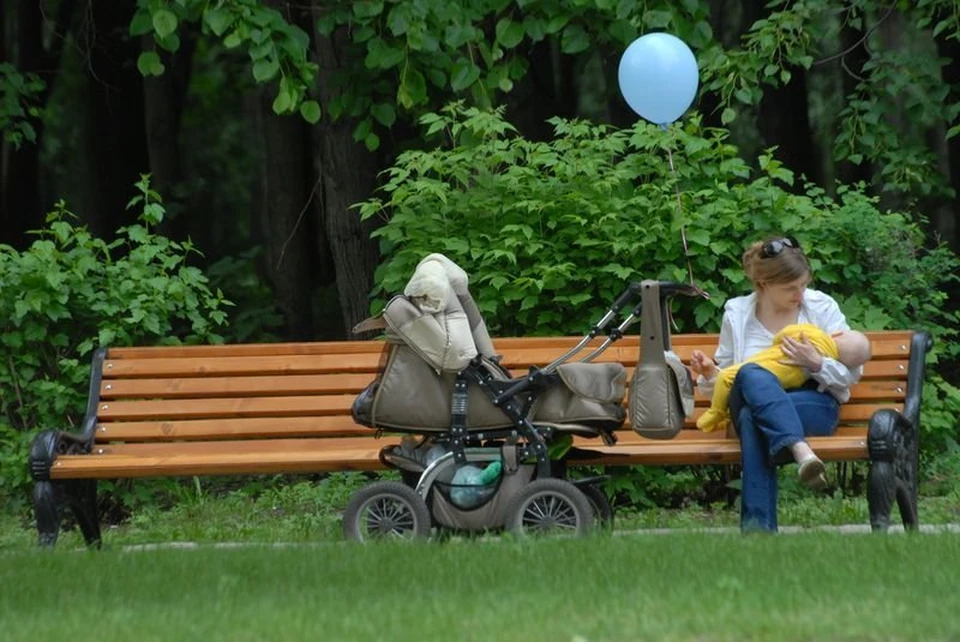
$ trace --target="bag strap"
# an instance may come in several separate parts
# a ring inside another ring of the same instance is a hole
[[[664,351],[665,353],[663,322],[661,311],[661,300],[659,292],[659,282],[654,280],[643,280],[641,284],[641,339],[640,343],[641,363],[652,364],[665,364]]]

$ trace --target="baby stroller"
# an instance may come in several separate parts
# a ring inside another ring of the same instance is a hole
[[[567,479],[567,460],[590,453],[572,445],[574,436],[599,439],[612,445],[627,416],[622,404],[627,384],[627,371],[621,363],[592,363],[641,313],[642,302],[622,321],[619,312],[648,289],[653,290],[663,332],[655,334],[669,346],[669,326],[663,322],[668,308],[658,304],[674,294],[703,294],[693,286],[663,282],[631,283],[579,343],[545,367],[531,367],[527,375],[516,379],[500,364],[476,304],[469,294],[465,271],[441,254],[431,254],[422,260],[403,293],[390,300],[382,314],[357,326],[356,331],[383,329],[387,340],[379,376],[356,398],[352,410],[355,422],[380,431],[405,434],[400,444],[385,447],[378,453],[384,466],[399,470],[403,481],[377,481],[356,492],[347,505],[342,522],[346,538],[361,541],[383,537],[425,538],[433,527],[473,532],[505,529],[522,535],[552,531],[581,535],[613,517],[610,504],[597,485],[604,477]],[[601,345],[579,361],[571,362],[600,334],[607,334]]]

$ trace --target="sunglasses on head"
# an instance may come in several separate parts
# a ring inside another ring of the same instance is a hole
[[[792,248],[797,250],[801,249],[798,241],[792,237],[785,237],[781,238],[775,239],[766,242],[762,245],[760,254],[762,258],[772,258],[777,256],[787,248]]]

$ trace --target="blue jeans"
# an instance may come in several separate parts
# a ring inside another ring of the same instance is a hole
[[[793,460],[788,448],[808,436],[825,436],[835,433],[839,415],[839,403],[828,393],[821,393],[811,386],[785,392],[773,373],[755,364],[744,364],[738,372],[731,390],[729,401],[731,416],[740,438],[742,463],[741,530],[746,531],[777,531],[777,465]]]

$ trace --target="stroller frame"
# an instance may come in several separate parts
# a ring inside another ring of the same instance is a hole
[[[478,355],[456,374],[451,402],[451,424],[447,431],[428,431],[416,449],[421,450],[424,445],[440,444],[449,450],[431,462],[411,461],[410,452],[402,446],[387,446],[380,451],[380,458],[386,467],[401,470],[410,493],[401,490],[396,482],[377,482],[389,486],[385,491],[396,495],[409,504],[424,503],[409,509],[421,522],[430,511],[426,504],[435,494],[435,486],[464,464],[490,462],[509,454],[513,461],[534,462],[533,481],[552,479],[552,492],[570,491],[565,499],[581,511],[584,506],[589,506],[591,521],[594,513],[609,513],[609,503],[596,488],[585,499],[577,488],[585,488],[606,478],[602,476],[571,482],[565,479],[567,451],[558,461],[551,461],[548,445],[563,428],[541,424],[529,418],[532,406],[545,389],[559,381],[558,368],[583,352],[596,337],[606,335],[603,343],[579,361],[591,362],[623,336],[626,330],[641,316],[643,290],[655,286],[659,289],[660,321],[664,347],[670,348],[670,328],[669,305],[663,304],[674,295],[707,296],[694,285],[672,282],[631,282],[577,344],[544,367],[531,366],[527,375],[518,378],[498,379],[490,368],[499,368],[504,375],[507,371],[497,362]],[[471,431],[466,424],[468,404],[467,392],[470,386],[478,386],[490,402],[504,413],[512,426]],[[352,500],[345,514],[345,531],[350,538],[362,539],[355,514],[359,509]],[[599,428],[592,431],[610,445],[617,439],[611,429]],[[622,310],[633,303],[632,309],[625,318],[621,318]],[[607,502],[605,509],[597,503]]]

